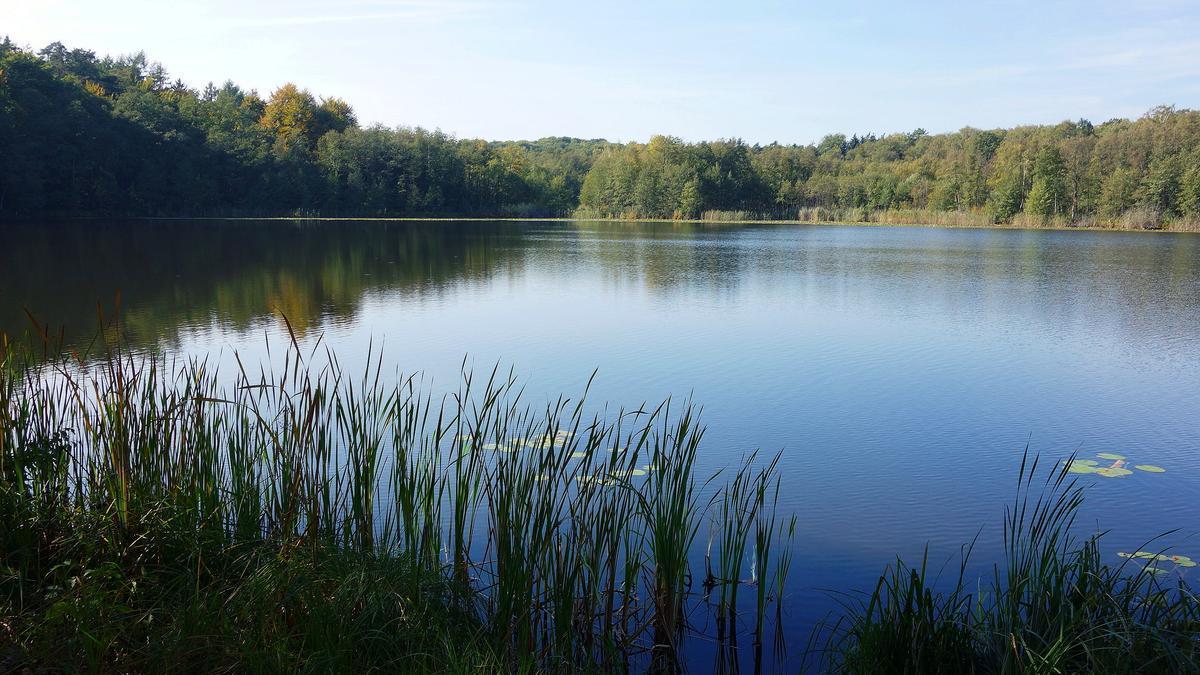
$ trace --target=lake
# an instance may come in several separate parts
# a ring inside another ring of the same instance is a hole
[[[979,533],[974,561],[989,565],[1000,552],[999,526],[1026,447],[1051,459],[1112,453],[1167,470],[1110,478],[1088,474],[1082,531],[1110,530],[1103,546],[1114,562],[1158,533],[1180,529],[1158,543],[1183,554],[1200,555],[1195,516],[1200,489],[1200,236],[1181,234],[880,227],[582,222],[190,221],[15,223],[0,226],[0,330],[18,334],[30,326],[24,310],[81,345],[95,330],[98,304],[111,316],[117,294],[129,338],[141,348],[209,356],[228,365],[235,350],[250,360],[266,358],[264,343],[286,344],[288,331],[275,310],[284,312],[304,345],[323,340],[351,365],[382,344],[387,362],[452,388],[465,358],[473,368],[514,367],[532,403],[579,393],[596,370],[589,400],[634,406],[668,396],[691,397],[703,407],[702,473],[708,474],[754,450],[782,451],[783,508],[800,516],[787,612],[797,636],[836,607],[828,590],[871,589],[878,573],[898,555],[917,562],[926,545],[939,568]]]

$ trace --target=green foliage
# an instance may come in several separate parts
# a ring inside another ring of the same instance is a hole
[[[956,580],[947,585],[929,577],[928,552],[917,568],[898,561],[881,575],[873,593],[847,601],[848,616],[830,631],[828,648],[822,654],[824,670],[848,673],[1076,673],[1196,672],[1200,664],[1200,648],[1195,637],[1200,628],[1200,601],[1184,580],[1159,583],[1155,567],[1138,567],[1126,562],[1114,567],[1103,562],[1100,534],[1076,542],[1071,533],[1083,499],[1083,489],[1067,478],[1071,460],[1048,471],[1040,489],[1036,483],[1038,462],[1027,455],[1022,464],[1016,497],[1004,514],[1004,560],[993,567],[991,579],[973,580],[966,574],[973,544],[964,548]],[[1180,565],[1194,564],[1189,557],[1141,552],[1119,557],[1174,561]]]
[[[12,568],[0,584],[9,629],[0,628],[0,641],[8,644],[4,657],[10,666],[71,672],[135,671],[140,672],[343,672],[366,670],[417,672],[498,671],[505,667],[475,616],[444,603],[449,591],[442,580],[415,567],[410,561],[321,547],[290,547],[264,543],[224,545],[189,538],[182,514],[160,509],[140,540],[114,542],[111,522],[85,514],[43,513],[26,523],[29,527],[52,523],[69,529],[40,542],[45,567]]]
[[[994,155],[997,149],[1004,139],[1004,133],[996,131],[983,131],[974,135],[973,142],[974,159],[980,164],[986,164]]]
[[[56,43],[33,55],[6,41],[0,46],[0,191],[0,216],[112,214],[155,215],[271,215],[320,212],[329,215],[565,215],[577,207],[579,189],[595,155],[608,145],[604,142],[552,137],[532,142],[494,143],[459,139],[421,129],[360,129],[351,105],[338,98],[320,99],[291,83],[276,89],[266,101],[231,82],[197,91],[170,80],[161,65],[148,63],[143,54],[113,60]]]
[[[755,506],[752,514],[713,511],[722,489],[701,497],[695,462],[704,431],[691,402],[592,413],[584,400],[560,399],[543,407],[523,404],[520,383],[494,370],[484,383],[466,372],[455,396],[439,397],[412,378],[385,376],[382,358],[372,358],[360,377],[342,372],[333,353],[302,355],[296,341],[273,369],[240,369],[231,383],[204,361],[173,363],[129,352],[111,326],[100,339],[104,354],[31,357],[0,336],[0,639],[18,667],[77,672],[215,671],[233,672],[613,671],[646,653],[659,669],[679,670],[680,640],[707,603],[694,583],[695,540],[702,523],[756,533],[756,573],[782,587],[787,554],[771,553],[771,540],[786,533],[767,490],[779,485],[776,461],[757,468],[752,458],[734,469],[733,486]],[[719,546],[722,558],[745,560],[748,540],[745,535]],[[732,574],[707,585],[735,598],[741,577]],[[756,632],[763,634],[766,604],[783,601],[760,596]]]
[[[992,191],[989,200],[992,215],[996,222],[1005,222],[1021,211],[1026,197],[1023,181],[1019,174],[1013,173],[1001,180]]]
[[[1160,223],[1154,213],[1175,217],[1189,213],[1186,154],[1200,149],[1200,114],[1186,110],[1160,109],[1135,122],[1116,121],[1097,128],[1085,120],[1051,126],[985,131],[967,128],[956,133],[931,136],[922,131],[884,136],[831,134],[814,146],[743,146],[737,142],[685,144],[663,136],[607,153],[593,167],[580,198],[580,214],[630,218],[701,217],[704,213],[739,212],[761,218],[807,218],[813,209],[831,209],[881,222],[891,221],[894,213],[924,213],[922,223],[936,218],[927,211],[985,212],[995,222],[1009,222],[1023,213],[1033,222],[1094,223],[1098,214],[1109,224],[1142,223],[1151,213],[1151,227]],[[675,197],[675,213],[665,206],[664,192]],[[1148,166],[1144,173],[1127,166]]]
[[[1140,186],[1141,201],[1148,207],[1162,214],[1175,214],[1179,205],[1181,176],[1183,168],[1182,163],[1177,155],[1155,157],[1151,162]]]
[[[686,144],[673,137],[655,136],[646,144],[633,143],[601,155],[588,174],[580,194],[580,207],[587,212],[607,217],[694,218],[708,210],[736,210],[755,207],[769,200],[769,196],[753,165],[750,147],[739,140]]]
[[[55,43],[30,54],[6,40],[0,47],[0,187],[0,215],[330,215],[369,216],[474,215],[550,216],[579,215],[625,218],[704,218],[706,214],[742,212],[760,218],[797,218],[815,208],[881,221],[893,220],[896,213],[952,212],[1009,221],[1151,226],[1195,221],[1200,214],[1200,113],[1162,105],[1136,120],[1112,120],[1096,127],[1086,120],[1000,130],[963,129],[955,133],[827,134],[816,144],[750,146],[736,139],[691,144],[666,135],[620,146],[596,139],[546,138],[535,141],[487,142],[416,128],[361,128],[349,103],[337,98],[320,98],[290,82],[265,99],[230,82],[194,91],[140,54],[114,59]]]
[[[1099,201],[1100,214],[1106,217],[1115,218],[1134,205],[1138,182],[1136,174],[1130,169],[1123,167],[1118,167],[1102,179]]]
[[[357,119],[350,105],[342,99],[336,98],[330,98],[322,101],[314,112],[314,124],[316,128],[315,134],[319,137],[329,132],[343,132],[349,128],[357,126]]]
[[[1181,179],[1180,209],[1186,215],[1194,218],[1200,215],[1200,152],[1193,153],[1196,158]]]
[[[684,182],[680,189],[679,196],[679,213],[685,218],[693,219],[697,217],[703,209],[703,201],[700,184],[699,177],[693,176],[691,179]]]
[[[1045,219],[1058,215],[1066,205],[1065,169],[1061,153],[1056,146],[1047,146],[1039,152],[1034,164],[1032,188],[1026,198],[1025,209],[1027,213]]]

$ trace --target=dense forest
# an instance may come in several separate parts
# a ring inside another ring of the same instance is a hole
[[[1159,106],[1137,120],[1116,119],[1095,125],[1086,120],[994,130],[965,128],[955,133],[831,134],[814,145],[749,145],[737,139],[692,143],[660,135],[643,144],[562,138],[507,142],[460,139],[436,130],[359,125],[351,106],[339,98],[320,98],[290,83],[263,97],[229,82],[193,89],[141,54],[111,58],[54,43],[34,53],[5,38],[0,44],[0,216],[61,215],[293,215],[414,216],[457,215],[712,219],[738,218],[1044,224],[1191,228],[1200,224],[1200,112]]]
[[[550,137],[531,143],[498,143],[456,139],[446,133],[415,128],[360,127],[350,106],[339,98],[319,98],[289,83],[264,98],[231,82],[196,90],[169,78],[162,65],[149,63],[143,54],[101,59],[92,52],[53,44],[33,54],[18,48],[7,37],[0,45],[0,214],[257,215],[363,215],[502,214],[540,216],[567,214],[576,206],[579,189],[594,157],[607,143]]]
[[[608,217],[694,218],[699,217],[792,218],[803,220],[877,220],[982,224],[993,223],[1102,225],[1132,227],[1195,227],[1200,221],[1200,112],[1159,106],[1136,121],[1114,119],[1097,126],[1085,120],[1002,130],[963,129],[954,133],[931,135],[922,130],[885,135],[827,135],[816,145],[749,146],[736,140],[691,144],[658,135],[645,144],[632,144],[602,151],[584,180],[580,196],[581,212]]]

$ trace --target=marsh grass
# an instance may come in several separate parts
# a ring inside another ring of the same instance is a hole
[[[1144,569],[1133,570],[1123,564],[1114,568],[1103,562],[1100,545],[1102,533],[1078,540],[1071,533],[1083,499],[1083,488],[1070,478],[1065,465],[1053,465],[1038,479],[1038,460],[1027,452],[1021,466],[1013,503],[1006,509],[1003,528],[1004,558],[994,566],[990,581],[971,579],[966,572],[973,545],[964,547],[956,579],[948,591],[940,589],[940,571],[931,579],[928,552],[916,568],[898,560],[880,576],[874,591],[863,597],[843,595],[845,617],[829,627],[829,642],[820,655],[822,670],[861,673],[1073,673],[1199,672],[1200,668],[1200,601],[1182,579],[1175,585],[1162,584]]]
[[[568,220],[581,221],[629,221],[708,224],[862,224],[962,228],[1065,229],[1085,229],[1145,231],[1199,232],[1200,223],[1195,216],[1167,215],[1146,207],[1135,207],[1112,216],[1090,214],[1073,217],[1064,214],[1048,217],[1018,213],[1007,221],[997,221],[994,214],[982,207],[952,210],[928,208],[879,208],[831,206],[801,206],[762,211],[736,210],[709,210],[689,218],[678,212],[672,218],[648,218],[631,211],[614,216],[582,207],[576,210]]]
[[[97,354],[54,356],[43,330],[40,356],[5,342],[0,357],[0,639],[12,646],[9,661],[71,669],[324,671],[356,669],[539,671],[678,669],[690,614],[705,606],[691,570],[697,532],[710,517],[723,532],[721,559],[721,609],[733,622],[740,573],[783,581],[787,558],[774,553],[777,459],[760,467],[753,458],[732,468],[729,486],[701,496],[714,478],[698,479],[696,466],[703,428],[690,400],[590,412],[584,398],[527,406],[514,374],[496,369],[480,379],[465,369],[455,392],[439,397],[419,379],[386,372],[380,352],[371,350],[364,370],[352,376],[320,342],[304,352],[296,339],[268,365],[239,363],[235,373],[221,373],[205,360],[173,360],[132,352],[109,333]],[[767,605],[780,599],[758,591],[755,640],[760,643]],[[753,533],[756,558],[751,565],[745,550]]]

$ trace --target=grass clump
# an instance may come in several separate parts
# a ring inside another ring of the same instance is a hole
[[[111,345],[99,357],[38,357],[6,345],[0,359],[0,655],[10,667],[103,671],[501,671],[678,670],[690,615],[705,605],[692,584],[693,543],[702,521],[725,517],[709,506],[721,501],[721,490],[703,497],[695,466],[702,432],[697,409],[688,402],[588,413],[584,402],[561,398],[540,408],[525,405],[512,374],[494,371],[482,382],[466,371],[456,391],[439,397],[415,378],[384,373],[381,355],[371,354],[363,374],[351,377],[328,349],[302,353],[296,340],[271,368],[242,365],[229,377],[202,361],[170,361]],[[774,465],[758,470],[736,467],[739,490],[763,493],[776,476]],[[756,562],[760,573],[782,579],[785,555]],[[774,503],[759,510],[775,524]]]
[[[973,545],[964,548],[957,581],[944,591],[929,575],[928,554],[916,568],[899,560],[882,574],[873,592],[846,602],[846,617],[831,627],[828,647],[822,654],[822,669],[837,672],[967,673],[1200,672],[1200,601],[1181,579],[1174,585],[1163,583],[1147,568],[1111,567],[1102,560],[1100,533],[1079,541],[1070,534],[1083,499],[1083,488],[1068,478],[1068,465],[1057,465],[1048,471],[1039,491],[1035,482],[1039,462],[1025,454],[1014,501],[1004,514],[1004,559],[995,565],[990,580],[968,581],[967,566]]]
[[[222,404],[214,378],[198,363],[182,367],[168,377],[158,360],[115,354],[94,369],[79,363],[35,363],[5,343],[0,360],[0,670],[262,672],[316,672],[374,670],[420,672],[495,670],[504,666],[478,614],[450,601],[452,586],[407,551],[376,548],[354,528],[371,498],[332,471],[320,471],[322,432],[276,407],[274,423],[264,425],[266,411],[246,399],[235,405]],[[364,411],[330,406],[344,433],[366,434],[350,420]],[[301,461],[294,453],[300,446],[313,450],[313,458]],[[329,493],[320,493],[317,481],[329,479]],[[361,461],[362,444],[350,455]],[[314,388],[309,401],[324,400]]]
[[[193,542],[172,541],[160,534],[122,542],[111,540],[112,528],[93,519],[83,519],[70,534],[45,543],[39,552],[48,567],[8,555],[3,583],[5,624],[0,642],[7,643],[6,665],[75,672],[133,671],[138,672],[348,672],[362,670],[445,672],[500,669],[503,665],[476,619],[444,602],[446,591],[439,579],[422,577],[403,559],[303,547],[247,545],[218,549],[197,549]],[[161,512],[149,533],[171,523]]]

